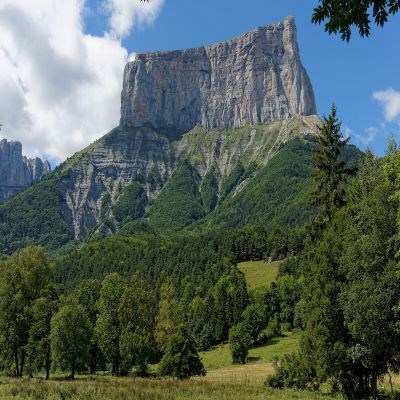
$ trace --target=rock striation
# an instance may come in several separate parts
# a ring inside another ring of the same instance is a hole
[[[287,119],[297,114],[304,115],[313,115],[317,113],[313,89],[306,71],[301,63],[297,41],[296,25],[293,17],[287,17],[283,22],[258,28],[235,39],[207,46],[182,50],[138,54],[135,60],[127,64],[124,74],[121,102],[121,114],[120,125],[124,127],[140,127],[145,126],[172,134],[187,132],[197,125],[207,128],[232,128]]]
[[[6,201],[11,197],[33,183],[38,181],[45,175],[49,173],[51,169],[48,161],[43,162],[40,158],[29,159],[22,155],[22,143],[15,141],[8,141],[4,139],[0,141],[0,204]]]

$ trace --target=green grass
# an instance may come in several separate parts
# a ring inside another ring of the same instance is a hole
[[[262,261],[248,261],[237,264],[239,268],[245,275],[248,287],[251,288],[268,287],[272,282],[276,280],[279,265],[280,261],[276,261],[269,263]]]
[[[75,381],[57,380],[40,382],[34,379],[0,379],[0,399],[5,400],[185,400],[242,400],[246,399],[257,400],[288,400],[295,399],[299,400],[322,399],[328,400],[333,398],[309,392],[302,392],[290,390],[276,390],[265,387],[261,384],[256,384],[249,382],[218,382],[209,380],[205,378],[197,378],[185,381],[180,381],[169,379],[140,379],[105,377],[81,377]]]
[[[252,349],[249,352],[250,362],[255,364],[266,363],[271,363],[276,356],[280,357],[287,353],[295,351],[298,347],[300,337],[300,333],[296,332],[289,332],[283,337],[272,339],[269,343]],[[202,352],[200,354],[204,365],[207,371],[223,368],[232,365],[232,361],[228,343],[216,347],[208,351]]]

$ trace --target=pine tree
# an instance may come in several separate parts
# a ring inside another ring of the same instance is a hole
[[[343,206],[346,201],[345,185],[350,174],[355,172],[351,169],[347,168],[346,163],[342,160],[341,155],[344,148],[347,144],[350,138],[344,139],[341,132],[341,124],[336,117],[337,111],[335,105],[333,105],[329,116],[324,118],[324,123],[319,127],[318,142],[314,149],[313,160],[315,169],[314,176],[316,187],[311,196],[311,204],[318,206],[320,210],[318,221],[324,226],[332,220],[335,210]]]

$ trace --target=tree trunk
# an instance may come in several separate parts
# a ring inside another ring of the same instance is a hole
[[[75,356],[72,360],[71,367],[71,375],[70,377],[73,381],[75,378]]]
[[[375,400],[377,397],[377,376],[375,372],[372,373],[371,382],[371,388],[372,396]]]
[[[15,367],[15,377],[19,378],[19,364],[18,351],[15,347],[14,349],[14,353]]]
[[[23,374],[24,367],[25,363],[26,355],[25,350],[23,350],[21,356],[20,372],[20,376],[18,376],[22,378]]]
[[[47,350],[46,359],[45,367],[46,371],[46,378],[44,379],[49,380],[50,372],[50,367],[51,363],[50,358],[50,352],[51,351]]]

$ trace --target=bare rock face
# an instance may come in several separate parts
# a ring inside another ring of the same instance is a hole
[[[207,128],[232,128],[287,119],[296,114],[313,115],[317,113],[312,85],[300,60],[294,17],[289,17],[277,24],[258,28],[235,39],[208,46],[183,50],[138,54],[133,62],[128,63],[125,69],[121,102],[121,116],[120,125],[124,127],[134,127],[147,126],[168,133],[187,132],[197,125]]]
[[[13,141],[9,142],[5,139],[0,141],[0,204],[6,201],[17,193],[33,183],[38,181],[45,175],[51,171],[50,165],[47,161],[43,162],[40,158],[29,159],[22,155],[22,143]]]

